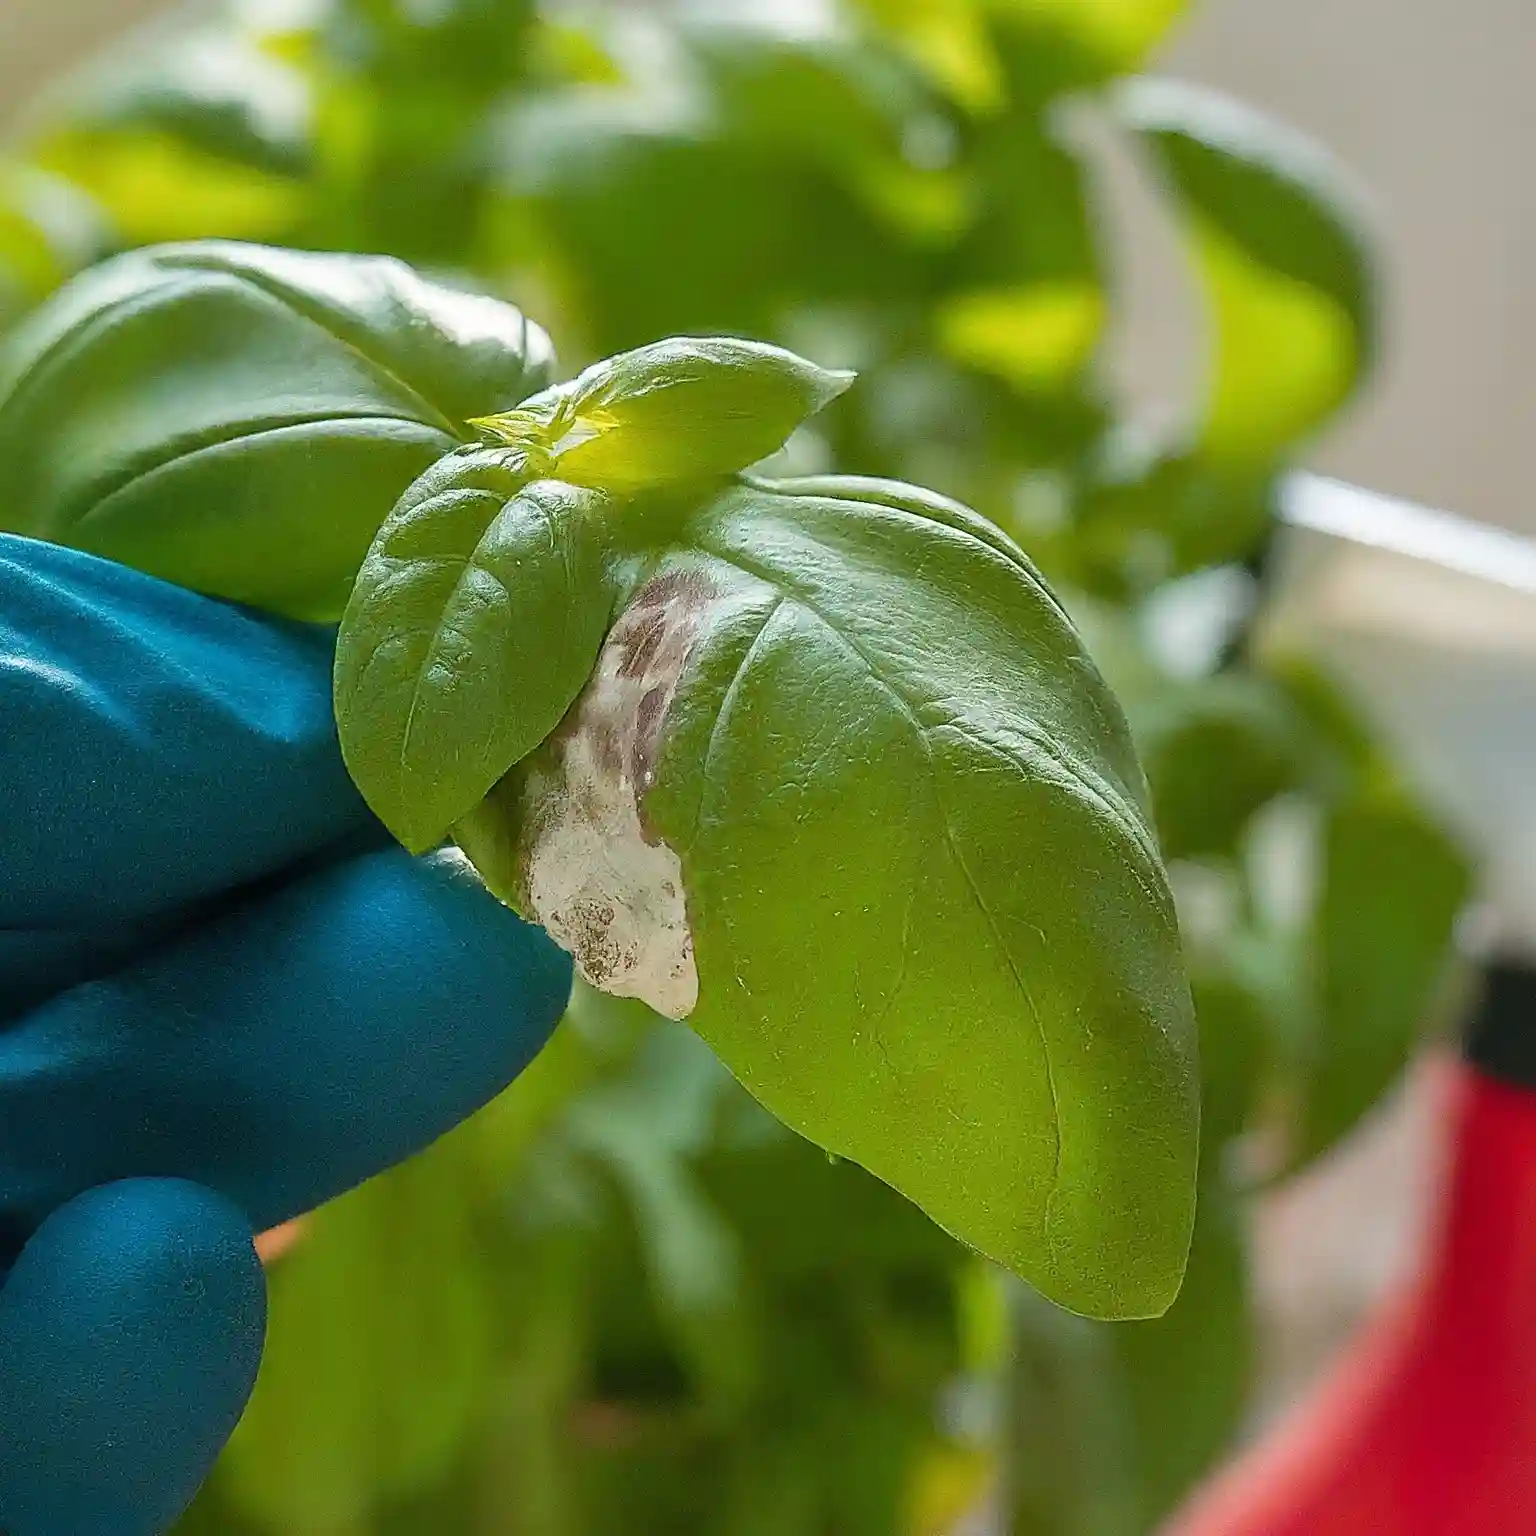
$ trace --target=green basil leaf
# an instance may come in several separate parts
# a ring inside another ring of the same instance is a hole
[[[1004,29],[1014,28],[1046,53],[1049,40],[1055,40],[1059,48],[1069,49],[1085,72],[1083,80],[1137,69],[1190,8],[1190,0],[1071,0],[994,0],[991,9]]]
[[[656,1311],[676,1351],[711,1397],[738,1401],[755,1386],[757,1343],[744,1283],[741,1244],[725,1214],[702,1186],[694,1166],[711,1140],[720,1099],[735,1086],[718,1061],[697,1036],[676,1025],[660,1025],[646,1038],[627,1077],[584,1096],[564,1117],[565,1140],[605,1168],[621,1192],[635,1228]]]
[[[1373,738],[1370,723],[1363,717],[1358,703],[1327,668],[1295,649],[1270,642],[1261,659],[1268,682],[1278,690],[1302,732],[1300,741],[1307,780],[1312,791],[1328,803],[1343,799],[1386,769],[1381,749]]]
[[[1254,677],[1224,675],[1165,690],[1131,714],[1151,788],[1156,822],[1164,854],[1170,859],[1231,854],[1254,813],[1293,785],[1299,773],[1299,726],[1288,715],[1281,697]]]
[[[1394,790],[1369,785],[1329,812],[1324,826],[1322,884],[1311,933],[1318,999],[1318,1029],[1307,1061],[1298,1156],[1312,1158],[1336,1143],[1385,1092],[1406,1064],[1426,1025],[1452,957],[1454,924],[1470,892],[1469,868],[1461,851],[1413,802]]]
[[[915,489],[871,480],[740,484],[681,517],[636,575],[591,679],[557,733],[494,790],[454,833],[494,890],[546,925],[596,984],[688,1020],[765,1105],[808,1138],[871,1169],[954,1233],[1072,1308],[1104,1317],[1158,1314],[1176,1294],[1189,1236],[1199,1115],[1190,1010],[1170,896],[1147,818],[1141,776],[1122,717],[1059,605],[1015,545],[967,509]]]
[[[546,381],[552,357],[546,336],[509,305],[427,283],[401,264],[381,258],[307,254],[225,242],[201,242],[135,251],[83,273],[23,324],[0,355],[0,523],[8,530],[80,547],[199,590],[310,620],[336,620],[373,534],[403,490],[436,459],[470,437],[465,421],[477,411],[515,404]]]
[[[591,672],[609,622],[614,593],[606,572],[602,497],[556,481],[527,482],[526,461],[508,449],[449,455],[412,486],[381,527],[360,571],[340,627],[334,692],[341,747],[350,772],[374,812],[410,850],[422,852],[442,841],[453,823],[474,809],[499,779],[552,731]]]
[[[213,235],[251,240],[280,240],[294,236],[310,209],[310,193],[303,180],[310,167],[311,94],[303,76],[228,26],[216,24],[156,39],[153,47],[116,49],[69,81],[28,148],[34,161],[86,190],[106,213],[124,244],[136,245]]]
[[[747,19],[727,20],[708,16],[683,20],[682,37],[690,55],[705,70],[714,109],[724,134],[760,145],[772,153],[818,163],[835,170],[900,152],[901,130],[913,113],[931,105],[913,72],[898,64],[888,53],[863,46],[850,37],[820,30],[793,32]]]
[[[1009,1297],[1010,1353],[1004,1384],[1005,1529],[1013,1536],[1140,1536],[1137,1479],[1128,1407],[1117,1373],[1112,1330],[1067,1314],[1023,1287],[1014,1287]]]
[[[1185,1492],[1231,1443],[1241,1426],[1254,1374],[1255,1338],[1241,1220],[1229,1191],[1213,1180],[1203,1189],[1184,1288],[1164,1317],[1108,1327],[1064,1316],[1034,1296],[1013,1297],[1013,1355],[1005,1384],[1008,1430],[1009,1530],[1023,1536],[1140,1536],[1157,1528]]]
[[[1231,955],[1218,952],[1196,955],[1190,965],[1191,988],[1199,1030],[1202,1089],[1202,1135],[1206,1158],[1218,1157],[1225,1143],[1244,1133],[1258,1098],[1269,1051],[1278,1030],[1272,1001]]]
[[[453,1140],[316,1212],[302,1241],[272,1274],[269,1336],[256,1391],[223,1461],[224,1486],[238,1508],[274,1531],[346,1529],[357,1526],[384,1500],[430,1487],[455,1463],[479,1412],[492,1369],[494,1301],[467,1191],[462,1142]]]
[[[1128,1413],[1132,1461],[1136,1469],[1140,1509],[1139,1530],[1155,1530],[1202,1475],[1232,1443],[1243,1422],[1255,1376],[1256,1332],[1250,1297],[1246,1245],[1241,1216],[1230,1193],[1214,1179],[1203,1187],[1185,1284],[1177,1301],[1164,1317],[1108,1331],[1108,1345],[1115,1359]]]
[[[1101,86],[1114,77],[1142,68],[1147,57],[1190,9],[1190,0],[982,0],[1011,104],[1040,111],[1068,93]]]
[[[562,296],[567,324],[578,326],[595,353],[615,350],[677,332],[771,334],[785,296],[803,267],[847,269],[845,253],[832,241],[811,238],[804,185],[794,166],[747,151],[684,114],[674,93],[610,90],[543,95],[512,106],[494,139],[502,194],[498,232],[507,259],[535,265],[546,285]],[[865,280],[876,268],[862,266]]]
[[[259,47],[257,40],[219,21],[156,39],[154,47],[114,49],[69,78],[61,97],[48,103],[49,110],[33,153],[47,161],[67,143],[70,155],[89,177],[91,149],[110,151],[114,138],[161,136],[214,163],[281,176],[300,177],[310,169],[311,94],[303,73]],[[162,216],[177,217],[176,209],[162,208]]]
[[[48,295],[72,274],[96,258],[107,245],[107,231],[99,209],[79,189],[56,175],[0,159],[0,327]]]
[[[851,372],[825,370],[777,346],[738,339],[680,337],[654,343],[592,365],[574,380],[535,395],[515,411],[473,421],[485,434],[528,452],[541,471],[570,482],[625,495],[719,477],[741,470],[776,451],[796,427],[843,392],[853,380]]]
[[[916,72],[885,49],[872,49],[849,36],[820,30],[791,34],[774,25],[709,17],[684,22],[683,40],[707,87],[711,124],[723,140],[767,160],[796,165],[864,205],[869,213],[914,241],[947,242],[966,222],[969,188],[950,166],[916,164],[904,151],[903,138],[919,120],[934,128],[937,101]],[[820,218],[822,229],[837,214],[833,203]],[[849,221],[841,217],[839,236],[846,241]]]
[[[1373,365],[1377,344],[1377,301],[1372,248],[1361,216],[1338,168],[1316,146],[1217,93],[1172,81],[1142,80],[1125,87],[1116,98],[1122,117],[1147,145],[1180,205],[1213,318],[1214,354],[1201,449],[1224,465],[1266,462],[1312,434],[1354,394]]]
[[[1085,160],[1054,121],[1011,115],[979,133],[974,153],[980,184],[976,219],[954,256],[947,290],[933,307],[934,337],[941,351],[959,364],[998,377],[1027,398],[1047,397],[1081,388],[1101,340],[1107,316],[1104,264]]]
[[[114,247],[196,239],[211,234],[240,240],[281,242],[294,236],[310,207],[307,187],[291,175],[215,156],[176,133],[143,125],[98,130],[71,126],[55,132],[34,148],[36,163],[81,188],[103,210],[115,234]]]
[[[1081,569],[1080,580],[1123,601],[1144,594],[1159,583],[1222,564],[1253,562],[1276,524],[1276,480],[1269,465],[1247,467],[1217,464],[1201,451],[1116,432],[1101,441],[1078,488],[1070,540]]]
[[[995,112],[1003,103],[1004,84],[1002,68],[990,35],[984,0],[853,0],[853,11],[864,14],[904,54],[958,103],[977,114]]]

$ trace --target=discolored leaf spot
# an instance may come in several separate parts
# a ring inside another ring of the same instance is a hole
[[[574,958],[590,983],[614,995],[638,998],[669,1018],[684,1019],[697,1004],[699,986],[680,858],[646,823],[642,800],[652,784],[667,718],[693,650],[728,598],[704,572],[686,567],[664,571],[645,581],[616,619],[581,696],[544,746],[455,829],[458,840],[496,891],[542,925]]]

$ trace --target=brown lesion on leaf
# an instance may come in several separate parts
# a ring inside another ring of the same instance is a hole
[[[657,575],[640,588],[615,622],[585,689],[526,777],[524,876],[527,905],[555,939],[571,952],[586,978],[603,991],[641,999],[670,1017],[684,1018],[697,1003],[698,984],[680,860],[646,825],[642,807],[665,737],[667,716],[692,654],[723,594],[699,571],[671,571]]]
[[[619,675],[625,677],[641,676],[653,660],[666,635],[666,616],[664,610],[651,610],[638,615],[633,632],[623,636],[619,662]]]

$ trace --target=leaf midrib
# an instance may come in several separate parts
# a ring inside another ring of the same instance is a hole
[[[163,471],[185,464],[202,456],[299,429],[334,423],[346,423],[348,430],[364,423],[392,424],[435,430],[415,418],[374,411],[358,412],[327,410],[314,412],[301,412],[238,423],[232,431],[229,423],[175,441],[168,452],[159,449],[133,464],[127,472],[91,485],[87,493],[65,505],[58,515],[57,527],[78,529],[93,521],[113,502]]]

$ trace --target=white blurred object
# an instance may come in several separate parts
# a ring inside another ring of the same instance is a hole
[[[1296,475],[1286,486],[1282,508],[1286,526],[1264,637],[1283,645],[1298,644],[1328,663],[1399,752],[1403,764],[1483,860],[1488,942],[1536,954],[1536,544],[1513,534],[1311,475]]]

